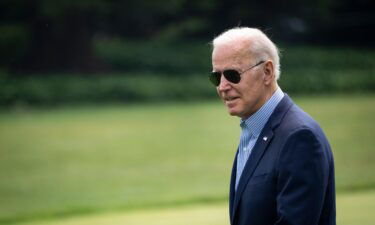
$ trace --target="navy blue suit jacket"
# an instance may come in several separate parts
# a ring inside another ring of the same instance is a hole
[[[317,123],[307,114],[294,104],[286,94],[274,111],[261,133],[246,164],[238,185],[235,191],[236,169],[236,157],[233,165],[230,188],[230,219],[232,225],[332,225],[336,224],[334,169],[333,156],[328,142],[323,132]]]

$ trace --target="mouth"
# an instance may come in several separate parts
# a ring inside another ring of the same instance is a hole
[[[226,101],[230,101],[238,98],[240,97],[235,96],[231,97],[227,96],[229,97],[225,97],[224,100]]]
[[[240,98],[238,97],[228,97],[224,98],[224,100],[226,103],[230,103]]]

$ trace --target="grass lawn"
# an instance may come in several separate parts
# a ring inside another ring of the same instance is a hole
[[[70,108],[4,111],[0,113],[0,223],[5,224],[35,219],[92,213],[109,210],[121,210],[151,208],[162,206],[173,206],[190,204],[224,202],[227,198],[229,175],[240,132],[237,118],[229,117],[219,102],[202,103],[118,106],[97,106]],[[339,192],[370,189],[375,188],[375,155],[374,151],[375,141],[375,96],[346,96],[295,98],[296,102],[320,122],[331,142],[335,155],[337,188]]]
[[[145,224],[162,225],[229,225],[228,205],[223,202],[218,204],[206,204],[192,205],[170,208],[146,210],[125,211],[101,213],[93,215],[88,215],[43,221],[39,221],[19,224],[20,225],[103,225],[118,225],[122,224],[133,225],[141,225]],[[339,194],[337,197],[337,224],[342,225],[351,225],[355,224],[368,225],[372,225],[375,219],[375,215],[373,213],[375,209],[375,191],[370,192],[352,193]]]

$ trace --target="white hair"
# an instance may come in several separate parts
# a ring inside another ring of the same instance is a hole
[[[248,43],[250,42],[250,54],[254,54],[255,56],[260,58],[263,60],[271,60],[274,65],[275,77],[276,81],[280,76],[280,62],[279,51],[276,45],[260,30],[255,28],[241,27],[237,27],[226,31],[221,34],[214,39],[212,43],[214,49],[220,45],[228,45],[244,41]]]

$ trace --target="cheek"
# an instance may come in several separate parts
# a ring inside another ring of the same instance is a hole
[[[242,95],[244,100],[248,102],[250,102],[257,98],[261,91],[261,86],[258,80],[252,80],[245,85],[241,87],[241,95]]]

